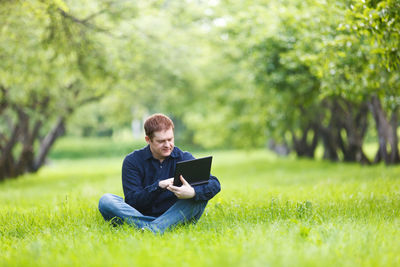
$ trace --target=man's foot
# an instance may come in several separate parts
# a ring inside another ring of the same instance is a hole
[[[142,233],[149,232],[149,233],[153,233],[153,231],[148,227],[142,227],[140,230]]]

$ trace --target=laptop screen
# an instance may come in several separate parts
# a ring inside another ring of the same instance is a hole
[[[174,186],[181,186],[182,184],[180,178],[181,174],[187,182],[192,185],[196,185],[201,184],[208,183],[210,175],[211,166],[212,160],[212,156],[197,159],[182,161],[177,163],[174,176]]]

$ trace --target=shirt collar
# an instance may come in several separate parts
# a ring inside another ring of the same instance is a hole
[[[150,149],[150,145],[147,145],[144,150],[144,159],[147,160],[151,158],[153,158],[153,157],[152,153]],[[176,158],[180,157],[179,156],[179,155],[178,151],[176,147],[174,147],[172,152],[171,153],[169,157]]]
[[[174,158],[178,158],[179,156],[179,154],[177,148],[174,146],[173,150],[170,155],[170,157]]]
[[[144,159],[147,160],[153,157],[151,152],[150,147],[151,146],[147,145],[144,150]]]

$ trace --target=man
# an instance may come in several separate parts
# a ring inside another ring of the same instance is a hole
[[[122,169],[122,181],[125,200],[121,197],[111,194],[104,194],[99,201],[99,209],[105,220],[112,220],[116,223],[126,222],[140,229],[146,229],[156,233],[161,233],[170,228],[182,223],[197,222],[204,210],[208,201],[220,191],[220,184],[217,178],[211,175],[207,184],[197,185],[193,187],[181,176],[182,186],[178,187],[173,185],[173,176],[177,162],[195,158],[188,152],[184,152],[174,146],[174,125],[171,119],[162,114],[154,114],[147,119],[144,124],[147,146],[131,153],[125,157]]]

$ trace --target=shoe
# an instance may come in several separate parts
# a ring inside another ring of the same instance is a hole
[[[139,230],[143,233],[147,232],[152,233],[151,229],[147,227],[143,227]]]

